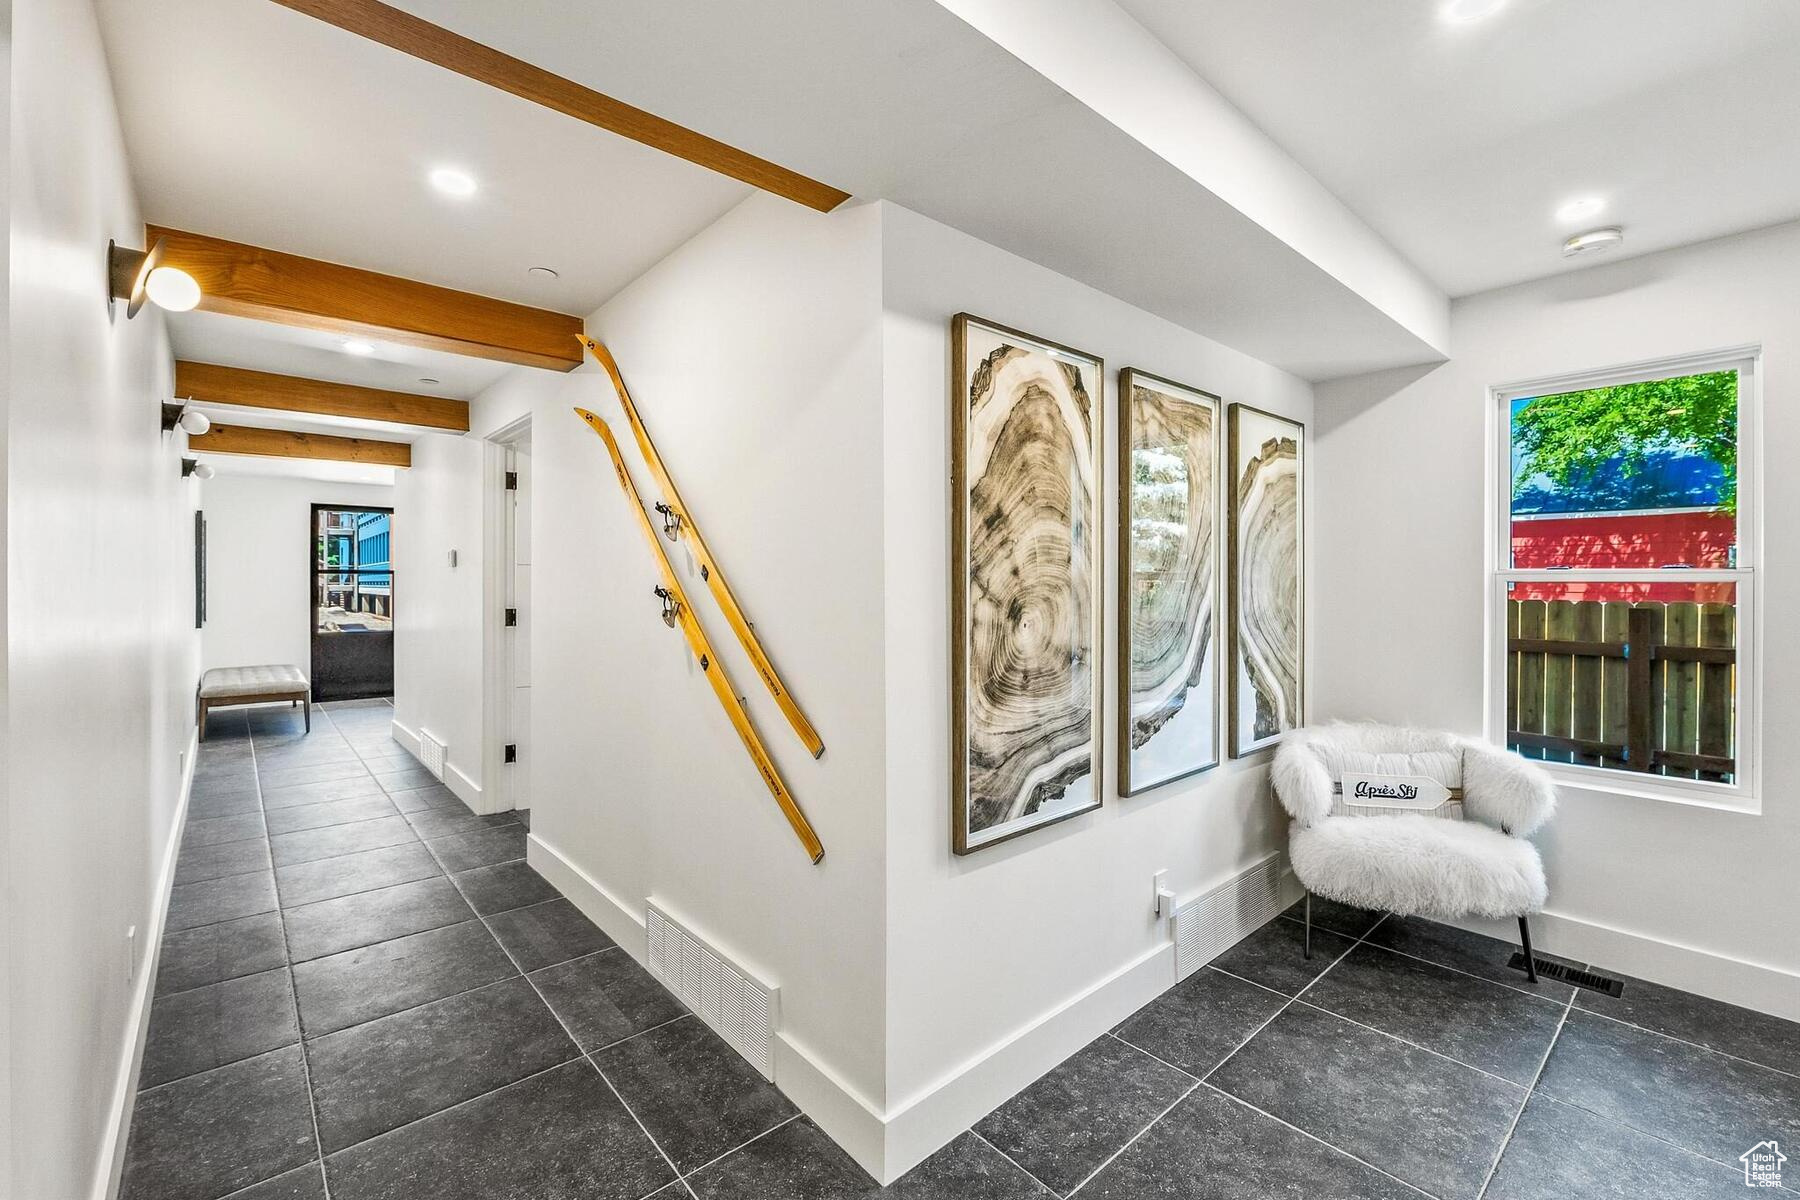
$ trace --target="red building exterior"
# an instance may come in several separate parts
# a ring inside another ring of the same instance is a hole
[[[1669,568],[1669,583],[1516,583],[1509,594],[1511,599],[1728,603],[1734,599],[1730,583],[1684,583],[1672,564],[1696,568],[1727,568],[1732,566],[1736,534],[1735,515],[1716,507],[1575,513],[1513,514],[1511,532],[1514,568],[1641,569]]]

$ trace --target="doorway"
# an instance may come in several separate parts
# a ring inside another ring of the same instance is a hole
[[[326,701],[391,696],[393,692],[393,636],[396,589],[392,558],[393,520],[392,508],[312,504],[309,543],[311,678],[314,701]]]
[[[493,438],[498,511],[497,543],[489,577],[490,594],[496,598],[495,627],[497,652],[490,681],[489,710],[492,715],[497,755],[495,812],[531,807],[531,667],[532,613],[531,576],[533,462],[531,429],[528,419],[506,429]]]

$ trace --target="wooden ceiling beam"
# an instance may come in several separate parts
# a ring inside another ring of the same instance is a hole
[[[469,430],[469,407],[466,401],[308,379],[207,363],[180,361],[175,363],[175,397],[195,402],[394,423],[463,433]]]
[[[849,198],[849,194],[618,100],[376,0],[274,0],[278,4],[500,90],[820,211],[830,211]]]
[[[241,426],[214,425],[208,433],[188,438],[188,451],[194,454],[227,454],[338,461],[409,468],[411,461],[411,447],[407,443]]]
[[[186,270],[201,286],[200,310],[565,372],[582,363],[583,319],[434,285],[164,227],[146,226],[147,246],[163,241],[163,264]]]

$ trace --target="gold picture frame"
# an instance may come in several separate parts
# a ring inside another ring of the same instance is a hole
[[[1104,580],[1103,520],[1104,362],[1096,356],[962,312],[951,321],[951,780],[954,852],[964,855],[1098,808],[1102,805]]]
[[[1227,464],[1229,544],[1227,549],[1229,621],[1228,740],[1234,760],[1276,745],[1286,733],[1305,724],[1305,424],[1237,402],[1229,407]]]
[[[1222,762],[1220,729],[1221,685],[1217,629],[1222,606],[1223,404],[1218,395],[1135,368],[1125,368],[1119,374],[1118,401],[1117,771],[1119,795],[1131,796],[1208,771]]]

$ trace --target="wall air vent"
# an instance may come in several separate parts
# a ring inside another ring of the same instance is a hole
[[[444,776],[447,750],[446,744],[422,728],[419,733],[419,761],[435,777],[441,780]]]
[[[774,1032],[778,1024],[778,990],[764,983],[732,962],[653,901],[646,901],[646,923],[649,972],[772,1082],[774,1077]]]
[[[1280,913],[1281,856],[1274,853],[1212,889],[1178,906],[1173,916],[1177,979],[1184,978]]]

